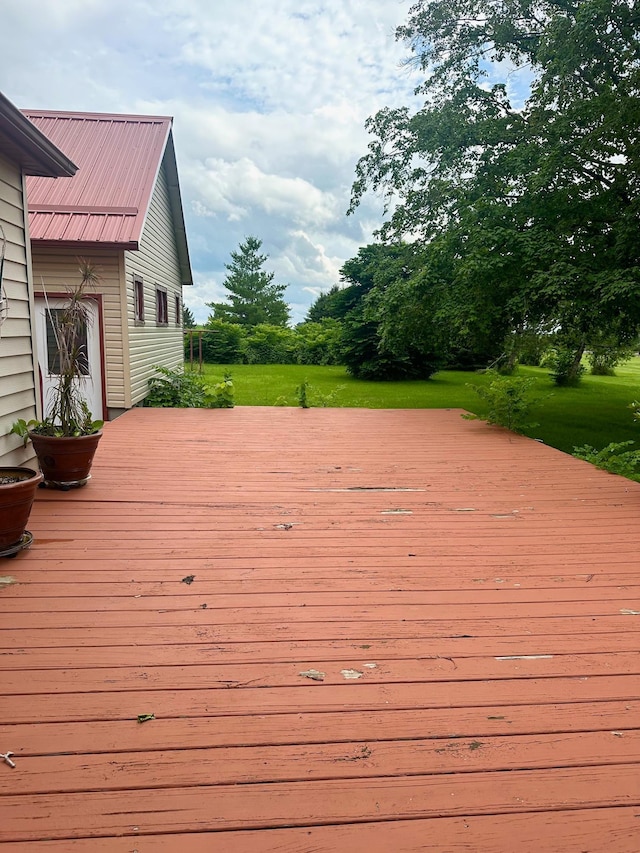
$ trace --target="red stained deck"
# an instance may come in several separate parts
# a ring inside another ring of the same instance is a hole
[[[232,411],[134,410],[106,427],[90,485],[73,493],[40,492],[30,522],[35,545],[0,568],[19,582],[0,590],[0,752],[15,752],[16,769],[0,763],[0,842],[7,853],[376,853],[422,851],[465,853],[636,853],[640,848],[640,487],[534,442],[460,417],[460,412],[238,408]],[[322,681],[302,675],[311,669],[324,673]],[[138,714],[155,714],[155,720],[137,723]]]

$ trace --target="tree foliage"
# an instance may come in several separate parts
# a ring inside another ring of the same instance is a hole
[[[410,62],[425,75],[416,92],[425,99],[422,108],[413,113],[407,108],[383,109],[366,122],[372,137],[368,153],[358,162],[352,198],[352,210],[369,188],[386,194],[389,215],[380,232],[388,238],[414,237],[425,245],[435,244],[449,258],[451,291],[448,314],[460,325],[494,338],[500,334],[551,325],[571,340],[576,354],[602,331],[614,327],[623,338],[632,336],[640,322],[640,245],[636,239],[640,222],[640,13],[634,0],[485,0],[419,0],[410,9],[408,21],[397,33],[410,50]],[[522,107],[513,104],[508,74],[529,74],[530,90]],[[418,304],[432,291],[417,281],[411,300]]]
[[[184,304],[182,310],[182,315],[183,327],[186,329],[192,329],[196,327],[195,317],[194,317],[193,313],[189,307]]]
[[[297,338],[296,359],[299,364],[325,365],[341,364],[342,354],[341,346],[342,338],[342,326],[339,321],[330,317],[325,317],[317,322],[306,322],[296,326],[295,331]]]
[[[434,315],[424,303],[408,305],[404,298],[406,290],[422,266],[422,255],[413,246],[401,242],[393,244],[373,244],[360,249],[357,256],[347,261],[340,270],[343,280],[349,284],[347,288],[349,310],[345,313],[343,323],[342,360],[351,374],[359,378],[387,380],[409,378],[428,378],[444,364],[442,338],[437,330]]]
[[[335,365],[341,363],[341,348],[342,326],[338,321],[326,319],[318,323],[303,323],[294,328],[264,324],[249,327],[220,320],[210,319],[204,328],[195,332],[193,339],[193,359],[199,361],[201,346],[203,362],[215,364],[304,364]],[[185,358],[191,361],[191,340],[185,341]]]
[[[361,298],[361,292],[357,285],[345,286],[335,285],[326,293],[320,294],[308,310],[306,321],[316,323],[328,319],[343,321],[350,310],[354,308]]]
[[[205,362],[212,363],[227,364],[244,363],[244,343],[248,327],[238,324],[209,318],[202,336],[202,342],[203,358]]]
[[[289,319],[289,308],[283,297],[286,290],[286,285],[273,284],[274,272],[266,272],[263,267],[269,256],[260,254],[262,243],[259,239],[249,236],[240,245],[238,250],[231,253],[231,262],[225,265],[228,273],[222,285],[229,291],[229,302],[217,302],[207,303],[213,310],[210,320],[221,320],[245,326],[255,326],[262,324],[286,326]]]

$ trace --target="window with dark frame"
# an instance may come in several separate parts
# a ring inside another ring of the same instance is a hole
[[[180,296],[175,296],[175,322],[178,326],[182,325],[182,311],[181,300]]]
[[[48,372],[49,376],[60,376],[60,356],[58,340],[59,319],[64,309],[48,308],[46,314],[46,335]],[[79,374],[83,376],[90,376],[90,372],[88,356],[88,346],[87,325],[86,321],[82,321],[80,330],[76,339],[78,347],[76,360]]]
[[[144,290],[143,279],[139,276],[134,276],[134,318],[136,322],[143,323],[144,321]]]
[[[168,325],[168,306],[167,291],[157,286],[156,291],[157,322],[158,325]]]

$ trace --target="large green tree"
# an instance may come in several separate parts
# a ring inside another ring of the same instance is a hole
[[[409,378],[428,378],[444,364],[442,339],[436,328],[433,312],[424,304],[408,306],[402,297],[411,279],[422,267],[421,253],[412,245],[400,242],[393,244],[374,244],[361,248],[356,256],[345,263],[340,271],[343,281],[349,285],[343,291],[344,301],[349,307],[343,317],[342,360],[351,374],[360,378],[385,380]],[[402,334],[398,333],[399,312],[404,312]]]
[[[214,310],[209,320],[220,320],[245,326],[255,326],[261,324],[267,324],[277,326],[286,326],[289,319],[289,308],[283,297],[287,285],[272,284],[275,273],[266,271],[262,268],[268,259],[267,255],[260,254],[262,243],[259,239],[249,236],[240,245],[238,250],[231,253],[231,262],[225,265],[228,273],[222,285],[229,291],[228,302],[218,302],[206,303]]]
[[[395,238],[410,235],[426,244],[440,240],[452,264],[452,297],[460,325],[491,307],[498,327],[516,330],[549,324],[574,347],[577,365],[584,346],[603,329],[615,328],[623,338],[633,335],[640,321],[640,98],[640,13],[634,0],[420,0],[411,7],[407,24],[398,31],[425,77],[417,92],[425,98],[421,110],[383,109],[366,122],[372,137],[368,154],[359,161],[353,190],[352,209],[370,187],[387,193],[389,217],[381,232]],[[508,76],[520,69],[529,75],[529,90],[523,105],[513,106]],[[415,287],[417,301],[430,289]]]

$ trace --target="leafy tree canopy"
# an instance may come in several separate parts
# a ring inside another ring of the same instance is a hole
[[[320,294],[308,310],[306,322],[318,323],[325,319],[343,320],[347,314],[357,303],[362,296],[357,287],[349,286],[343,287],[335,285],[325,293]]]
[[[344,315],[342,353],[342,359],[350,373],[356,377],[374,379],[428,378],[444,363],[442,340],[434,326],[433,315],[425,304],[407,304],[403,297],[413,277],[422,268],[422,253],[409,243],[373,244],[360,249],[357,256],[347,261],[340,270],[343,280],[351,285],[346,290],[350,295],[350,310]]]
[[[413,114],[406,108],[381,110],[366,122],[372,137],[368,154],[358,162],[352,198],[352,210],[369,188],[386,193],[389,217],[381,234],[397,238],[409,235],[426,245],[439,240],[439,252],[448,253],[460,325],[492,306],[499,325],[516,329],[552,323],[581,347],[601,330],[615,326],[622,335],[631,336],[640,321],[640,144],[640,13],[634,0],[420,0],[411,7],[407,22],[397,33],[412,53],[409,61],[426,75],[416,92],[424,97],[423,107]],[[513,106],[508,73],[528,68],[530,90],[522,108]],[[413,292],[416,300],[429,289],[424,284]]]
[[[213,310],[210,320],[221,320],[245,326],[255,326],[261,324],[267,324],[277,326],[286,326],[289,319],[289,308],[283,297],[286,290],[286,285],[273,284],[274,272],[268,273],[262,268],[269,256],[259,254],[262,243],[259,239],[249,236],[240,245],[238,251],[231,253],[231,262],[225,265],[228,273],[223,283],[225,288],[229,291],[229,302],[207,303]]]

